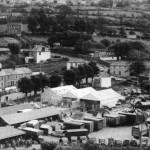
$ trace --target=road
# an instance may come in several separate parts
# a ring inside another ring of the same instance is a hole
[[[108,138],[112,138],[112,137],[116,140],[122,140],[120,141],[127,140],[132,140],[132,139],[136,140],[132,137],[131,132],[132,127],[130,126],[128,127],[118,127],[114,128],[110,127],[104,127],[103,129],[96,132],[93,132],[89,134],[89,137],[92,138],[96,138],[96,142],[98,142],[99,139],[105,139],[106,141],[106,145],[108,142]],[[57,142],[59,141],[59,138],[58,137],[48,136],[44,136],[44,140],[46,141],[50,141]],[[138,139],[137,142],[139,142]]]

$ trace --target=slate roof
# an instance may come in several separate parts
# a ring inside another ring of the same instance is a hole
[[[0,76],[4,76],[13,75],[26,74],[32,73],[30,72],[32,71],[28,68],[24,67],[20,68],[10,69],[2,69],[0,72]]]

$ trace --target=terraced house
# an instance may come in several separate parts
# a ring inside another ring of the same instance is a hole
[[[12,89],[16,87],[18,80],[23,77],[30,77],[32,72],[31,71],[30,69],[26,68],[25,67],[12,69],[13,68],[7,69],[2,69],[2,65],[0,63],[0,91],[5,90],[9,87],[9,89],[13,88]]]

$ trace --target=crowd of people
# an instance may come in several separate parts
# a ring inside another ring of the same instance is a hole
[[[33,142],[33,140],[34,139],[30,138],[29,139],[25,137],[20,136],[18,137],[13,138],[2,140],[0,142],[0,149],[12,147],[14,150],[16,150],[17,147],[24,147],[28,148],[28,147],[32,146]]]

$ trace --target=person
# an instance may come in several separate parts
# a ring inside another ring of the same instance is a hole
[[[12,148],[15,150],[16,150],[16,143],[14,139],[12,141]]]
[[[62,144],[63,142],[62,138],[60,138],[59,143]]]

